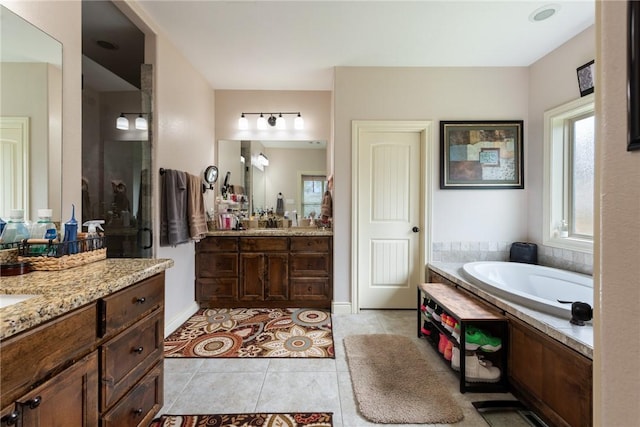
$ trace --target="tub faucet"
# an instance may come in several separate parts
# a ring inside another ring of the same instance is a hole
[[[569,323],[579,326],[584,326],[585,321],[590,321],[593,317],[593,311],[591,305],[587,303],[577,301],[573,302],[569,301],[557,300],[560,304],[567,304],[571,303],[571,312],[572,316]]]

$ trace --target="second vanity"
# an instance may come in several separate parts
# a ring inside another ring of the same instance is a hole
[[[31,298],[0,309],[0,364],[2,368],[0,406],[0,425],[39,426],[146,426],[162,406],[163,400],[164,276],[164,271],[173,265],[173,260],[151,259],[109,259],[58,272],[33,272],[22,276],[4,277],[0,280],[1,296],[31,294]]]
[[[196,298],[201,307],[229,308],[236,307],[286,308],[293,307],[330,308],[333,288],[332,279],[333,231],[310,228],[283,228],[279,229],[251,229],[239,231],[210,231],[205,239],[196,244]]]

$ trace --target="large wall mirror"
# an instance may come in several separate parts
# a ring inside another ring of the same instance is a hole
[[[0,190],[0,217],[7,219],[10,209],[23,209],[27,220],[36,221],[38,209],[49,208],[53,210],[53,220],[60,221],[61,214],[62,146],[62,44],[0,4]]]
[[[304,179],[315,179],[319,182],[325,181],[327,166],[326,141],[258,141],[218,140],[218,167],[221,178],[218,182],[218,191],[223,184],[226,173],[230,172],[228,183],[236,193],[240,192],[246,196],[249,202],[246,208],[248,214],[257,214],[263,211],[276,210],[278,197],[282,195],[285,211],[291,212],[295,210],[302,217],[305,210],[305,198],[308,203],[307,210],[319,210],[312,205],[315,193],[304,197],[305,190]],[[318,207],[324,190],[323,184],[309,186],[318,190]]]

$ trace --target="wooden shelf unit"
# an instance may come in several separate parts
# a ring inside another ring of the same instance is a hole
[[[504,315],[461,290],[443,283],[424,283],[418,285],[417,294],[417,333],[419,338],[426,337],[430,343],[437,351],[438,343],[435,337],[428,337],[422,334],[421,329],[424,322],[430,322],[436,330],[446,335],[449,340],[460,349],[460,392],[508,392],[507,368],[508,356],[508,320]],[[469,324],[491,332],[502,339],[502,347],[499,351],[482,353],[500,369],[501,373],[500,379],[497,383],[467,381],[465,377],[466,363],[465,333]],[[455,318],[460,325],[460,342],[458,343],[453,337],[441,324],[425,314],[420,307],[425,297],[435,301],[447,314]]]

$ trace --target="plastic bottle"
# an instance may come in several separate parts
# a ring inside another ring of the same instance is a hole
[[[1,217],[0,219],[0,236],[2,235],[2,231],[3,231],[6,224],[6,223]]]
[[[66,248],[68,254],[74,254],[78,252],[77,237],[77,228],[78,224],[75,218],[75,205],[72,205],[72,215],[71,219],[64,224],[64,235],[63,242],[67,243]]]
[[[18,242],[29,238],[29,230],[24,221],[24,211],[21,209],[12,209],[10,212],[9,220],[6,224],[0,237],[0,243],[7,244]]]
[[[30,237],[34,239],[40,239],[55,240],[57,237],[57,232],[55,224],[52,221],[52,209],[38,209],[38,221],[32,226],[31,230]]]
[[[90,220],[92,221],[87,221],[82,225],[87,227],[87,233],[86,238],[88,241],[88,249],[93,250],[102,249],[102,243],[100,239],[97,238],[101,236],[97,233],[97,229],[104,230],[101,225],[106,221],[102,220]]]

